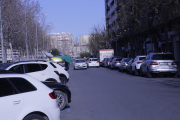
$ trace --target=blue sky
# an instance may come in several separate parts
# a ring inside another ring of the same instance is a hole
[[[105,5],[104,0],[33,0],[35,1],[39,1],[40,5],[43,9],[42,8],[43,13],[48,14],[46,21],[46,24],[52,23],[53,25],[53,31],[51,32],[59,33],[66,32],[71,33],[74,37],[74,39],[82,35],[86,35],[89,34],[93,27],[94,26],[100,25],[105,25]]]

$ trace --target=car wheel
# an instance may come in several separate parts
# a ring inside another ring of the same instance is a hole
[[[57,104],[61,111],[65,108],[66,104],[67,106],[66,94],[61,91],[57,90],[54,91],[56,96]]]
[[[144,75],[143,76],[142,68],[140,68],[140,76],[143,77]]]
[[[99,66],[96,67],[99,68]]]
[[[126,72],[128,75],[129,72],[127,68],[126,67]]]
[[[135,68],[135,75],[138,76],[139,74],[136,67]]]
[[[45,117],[38,114],[31,114],[27,116],[22,120],[47,120]]]
[[[61,75],[60,76],[60,81],[64,84],[66,84],[68,82],[66,77]]]
[[[149,71],[148,67],[147,70],[147,76],[148,78],[152,78],[153,77]]]
[[[75,66],[74,69],[75,70],[76,70]]]

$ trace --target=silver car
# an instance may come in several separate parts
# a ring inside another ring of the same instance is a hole
[[[87,69],[87,65],[85,60],[83,59],[76,59],[74,63],[73,61],[74,65],[74,70],[79,69]]]
[[[119,68],[120,63],[121,59],[119,58],[114,58],[111,63],[110,69],[111,68],[112,69]]]
[[[146,77],[153,77],[155,75],[163,75],[168,76],[166,75],[176,76],[178,71],[177,64],[175,61],[174,56],[170,53],[149,53],[144,61],[141,65],[140,70],[140,74],[141,76],[146,75],[148,76]]]
[[[119,67],[119,71],[124,72],[125,71],[128,64],[128,62],[133,58],[123,58],[120,63]]]

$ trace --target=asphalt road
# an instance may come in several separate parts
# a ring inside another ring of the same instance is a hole
[[[101,68],[89,68],[86,70],[73,70],[73,66],[71,65],[69,70],[70,78],[68,85],[72,93],[72,101],[69,105],[69,108],[64,109],[61,113],[61,120],[180,120],[180,79],[168,78],[149,78],[130,75],[113,70],[105,68],[99,67]]]

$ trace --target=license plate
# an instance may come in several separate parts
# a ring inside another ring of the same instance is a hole
[[[168,65],[168,63],[160,63],[160,65]]]

